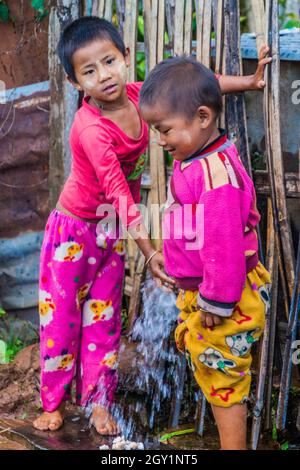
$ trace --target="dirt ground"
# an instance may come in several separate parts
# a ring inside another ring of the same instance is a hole
[[[39,344],[33,344],[21,350],[16,356],[13,362],[9,364],[0,365],[0,416],[21,419],[32,420],[41,409],[39,394],[40,367],[39,362]],[[127,344],[122,353],[119,368],[119,382],[122,383],[126,377],[126,388],[134,387],[134,377],[132,374],[134,363],[137,357],[136,348],[136,343],[127,343],[127,339],[122,337],[122,342]],[[130,375],[131,381],[127,380]]]

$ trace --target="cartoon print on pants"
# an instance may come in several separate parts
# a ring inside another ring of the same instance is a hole
[[[78,289],[77,294],[76,300],[77,308],[79,309],[80,307],[84,302],[88,294],[90,288],[92,284],[92,282],[90,282],[85,284]]]
[[[46,356],[44,357],[45,361],[44,371],[46,372],[61,371],[59,370],[67,371],[71,370],[73,366],[75,357],[74,354],[68,354],[68,350],[63,350],[61,354],[61,355],[51,358],[50,356]]]
[[[229,401],[229,397],[235,392],[235,389],[231,387],[219,388],[215,388],[212,384],[211,389],[211,393],[209,394],[213,397],[217,397],[221,399],[222,401],[227,402]]]
[[[201,362],[208,367],[212,368],[226,374],[226,375],[230,375],[226,369],[227,368],[232,368],[236,366],[236,363],[223,357],[223,356],[219,351],[212,348],[207,348],[199,357],[200,362]]]
[[[196,370],[195,366],[192,361],[191,356],[188,350],[186,348],[185,350],[185,355],[188,366],[193,372],[194,374]]]
[[[115,252],[120,256],[121,256],[125,255],[126,251],[125,245],[123,240],[118,240],[114,243],[113,247],[114,251]]]
[[[268,309],[270,304],[270,294],[271,284],[267,284],[259,287],[258,290],[259,294],[265,305],[265,311],[266,313]]]
[[[83,254],[84,244],[79,244],[75,242],[73,237],[69,236],[67,242],[60,243],[55,245],[56,247],[55,253],[53,258],[55,261],[64,262],[75,262],[79,260],[82,256]]]
[[[51,294],[43,290],[39,290],[39,305],[40,323],[43,327],[47,325],[52,321],[53,317],[53,313],[56,309],[56,305],[53,301]]]
[[[103,359],[100,363],[101,365],[105,365],[109,367],[111,369],[116,369],[117,367],[117,351],[111,351],[106,354]]]
[[[250,330],[243,332],[241,332],[235,335],[226,336],[226,342],[229,347],[232,354],[238,357],[245,356],[251,348],[252,344],[260,339],[252,336],[261,329],[258,328]]]
[[[83,327],[88,326],[100,321],[108,321],[113,317],[114,313],[114,309],[112,305],[112,300],[107,301],[103,301],[99,299],[91,299],[86,301],[83,308]]]

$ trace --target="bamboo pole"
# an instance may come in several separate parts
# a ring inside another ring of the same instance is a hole
[[[183,47],[184,15],[184,0],[176,0],[175,5],[175,10],[174,31],[174,55],[181,55],[183,52]]]
[[[222,60],[223,46],[222,48],[223,42],[223,30],[224,24],[223,10],[224,6],[223,4],[223,0],[218,0],[217,5],[217,18],[216,25],[217,23],[216,38],[216,53],[215,72],[219,75],[222,71]]]
[[[192,54],[191,53],[192,39],[192,0],[186,0],[185,7],[185,12],[184,33],[184,41],[183,52],[188,55]]]
[[[196,32],[196,59],[201,62],[202,62],[202,57],[203,37],[203,33],[204,11],[204,0],[202,1],[195,0],[196,22],[197,29]]]
[[[99,16],[101,19],[104,15],[105,7],[105,0],[93,0],[92,5],[92,15],[97,16]]]
[[[203,23],[202,28],[203,26],[202,47],[202,62],[206,67],[210,68],[211,56],[211,40],[212,18],[212,0],[205,0],[204,2]]]
[[[136,58],[137,36],[137,29],[138,7],[138,0],[125,0],[125,11],[124,32],[123,39],[126,47],[130,48],[131,55],[130,56],[131,60],[131,64],[129,69],[128,78],[128,82],[134,82],[136,79]]]
[[[276,208],[276,216],[273,220],[278,224],[281,242],[281,248],[283,255],[283,260],[287,281],[289,298],[291,298],[294,286],[294,253],[290,226],[286,203],[286,199],[285,188],[281,141],[280,122],[280,66],[279,43],[278,16],[278,0],[272,0],[270,3],[270,9],[271,49],[272,58],[271,67],[271,73],[269,107],[270,141],[271,152],[270,173],[270,179],[273,179],[273,183]]]

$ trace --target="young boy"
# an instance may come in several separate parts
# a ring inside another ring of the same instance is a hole
[[[140,108],[144,120],[158,131],[158,143],[174,157],[174,172],[170,182],[168,197],[164,214],[164,252],[166,273],[175,279],[180,291],[177,302],[180,313],[175,335],[177,345],[179,350],[188,354],[195,377],[207,400],[211,404],[218,428],[222,449],[246,449],[246,405],[250,387],[251,345],[259,339],[264,327],[266,306],[269,301],[268,291],[270,276],[258,259],[258,244],[256,230],[260,217],[256,207],[256,197],[252,181],[243,167],[235,146],[227,138],[224,131],[217,128],[217,120],[222,108],[221,89],[218,81],[212,72],[192,58],[176,57],[162,62],[154,68],[142,86],[140,94]]]

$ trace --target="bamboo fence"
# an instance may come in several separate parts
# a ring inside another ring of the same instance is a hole
[[[61,176],[64,164],[61,157],[69,158],[67,139],[62,131],[66,126],[66,114],[73,116],[76,109],[78,97],[66,87],[62,72],[54,53],[54,48],[65,21],[76,18],[79,14],[96,15],[116,22],[126,44],[131,50],[132,62],[129,74],[129,81],[135,81],[137,75],[136,52],[141,51],[145,52],[147,74],[167,53],[176,54],[195,54],[198,60],[219,73],[238,75],[243,74],[240,43],[240,20],[239,3],[235,0],[144,0],[140,2],[136,0],[100,0],[86,1],[58,0],[50,15],[49,57],[51,92],[51,147],[49,183],[53,205],[63,182]],[[271,396],[272,392],[279,294],[284,297],[284,308],[290,336],[298,309],[297,305],[299,278],[295,284],[295,256],[287,207],[287,195],[299,195],[299,182],[294,183],[291,176],[284,173],[281,142],[279,89],[280,75],[278,16],[278,0],[251,0],[256,31],[258,49],[263,43],[269,44],[273,60],[266,70],[266,87],[264,91],[264,118],[268,172],[266,178],[252,172],[247,129],[245,102],[242,94],[227,96],[225,111],[220,123],[225,125],[230,139],[235,142],[248,173],[255,179],[257,193],[267,196],[267,222],[266,251],[260,253],[270,271],[272,279],[272,296],[270,309],[267,313],[265,333],[260,343],[260,349],[256,388],[256,402],[254,407],[251,444],[253,449],[257,447],[264,417],[264,429],[271,429]],[[154,136],[150,130],[150,142],[148,151],[149,167],[143,179],[143,203],[160,205],[165,202],[168,172],[162,150],[156,145]],[[127,273],[124,291],[129,300],[129,334],[140,309],[140,292],[144,274],[145,258],[138,251],[133,240],[128,240]],[[286,409],[290,382],[286,373],[281,382],[277,414],[277,425],[280,430],[285,426]],[[158,209],[152,221],[151,227],[157,246],[161,248],[160,213]],[[142,5],[144,24],[144,42],[137,42],[137,24],[140,4]],[[205,410],[205,400],[202,396],[197,411],[198,419],[197,430],[202,435]],[[176,402],[172,424],[178,424],[180,405]],[[211,32],[215,31],[215,56],[212,62]],[[290,349],[285,351],[288,371],[290,363]],[[185,367],[181,363],[181,376],[183,382]],[[196,32],[192,27],[192,21],[196,21]],[[182,393],[182,382],[179,387]]]

